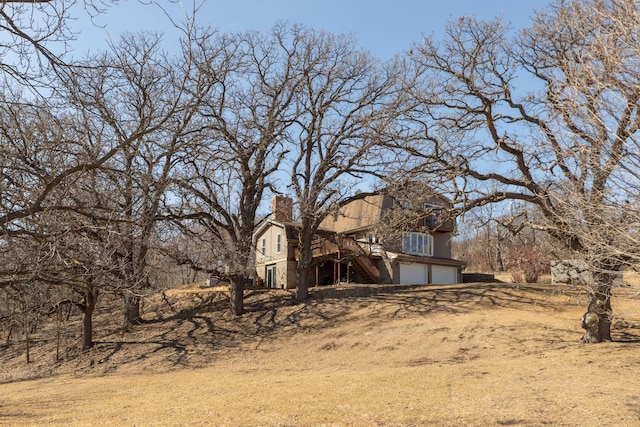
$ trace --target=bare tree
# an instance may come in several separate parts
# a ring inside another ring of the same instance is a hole
[[[614,276],[622,268],[636,265],[638,260],[637,232],[640,151],[638,145],[640,85],[638,33],[640,29],[640,10],[637,2],[630,0],[589,0],[585,1],[557,1],[534,15],[532,27],[514,35],[500,20],[480,22],[470,16],[448,23],[445,40],[440,44],[428,38],[409,55],[408,87],[416,103],[412,113],[405,115],[410,143],[404,145],[415,157],[425,160],[419,169],[435,180],[440,177],[441,189],[450,191],[459,212],[489,204],[512,200],[534,208],[542,219],[533,221],[524,210],[520,215],[523,225],[544,231],[588,263],[592,272],[589,304],[581,323],[585,329],[584,342],[610,341],[611,309],[611,289]]]
[[[381,175],[381,164],[391,160],[383,151],[378,130],[389,123],[390,106],[395,100],[395,80],[393,71],[369,53],[358,49],[354,39],[347,36],[337,36],[324,32],[295,27],[295,36],[301,43],[296,59],[296,72],[303,80],[297,99],[299,114],[296,124],[296,142],[291,149],[292,156],[286,161],[290,164],[291,188],[298,204],[300,227],[299,256],[296,278],[297,283],[296,296],[299,301],[306,300],[308,293],[308,272],[312,259],[312,242],[323,219],[336,209],[338,203],[366,196],[361,191],[367,187],[363,182],[365,178]]]
[[[79,12],[94,17],[103,13],[118,0],[5,0],[0,3],[0,30],[4,36],[0,44],[0,74],[3,78],[28,90],[35,96],[48,94],[50,85],[58,76],[63,75],[68,71],[65,57],[79,33],[73,27],[73,14]]]
[[[243,289],[245,278],[253,276],[252,255],[252,240],[259,207],[267,190],[271,188],[275,173],[278,169],[285,153],[285,145],[293,139],[289,131],[297,116],[294,100],[301,82],[294,66],[301,42],[285,25],[277,25],[268,36],[253,32],[233,35],[211,34],[194,46],[193,54],[198,58],[198,72],[209,87],[208,97],[199,109],[200,127],[193,139],[189,154],[185,159],[182,177],[176,182],[184,201],[173,215],[190,235],[210,247],[215,259],[206,260],[207,264],[182,254],[182,261],[221,280],[229,280],[231,292],[230,304],[231,312],[238,316],[243,313]]]
[[[108,161],[122,147],[115,141],[96,137],[101,130],[87,115],[77,114],[69,108],[74,98],[61,98],[51,97],[44,105],[15,101],[1,105],[3,112],[0,124],[2,178],[0,204],[4,212],[0,242],[3,267],[0,271],[0,282],[17,290],[18,301],[37,300],[42,291],[52,286],[59,291],[50,294],[49,307],[64,299],[80,308],[84,317],[83,348],[91,347],[91,317],[100,286],[106,270],[98,267],[107,257],[100,245],[92,244],[92,238],[100,227],[80,213],[89,209],[87,194],[99,190],[99,186],[89,186],[88,178]],[[82,300],[71,298],[66,291],[79,294]],[[53,109],[57,102],[64,106]]]
[[[37,100],[30,102],[20,96],[5,92],[6,102],[0,103],[0,139],[2,146],[0,161],[2,178],[0,182],[0,205],[2,212],[0,219],[0,251],[3,266],[0,270],[0,284],[14,290],[16,301],[44,301],[45,291],[51,286],[62,286],[71,276],[71,269],[60,260],[57,237],[68,235],[64,223],[59,223],[60,213],[72,211],[73,206],[69,204],[68,191],[74,184],[71,178],[80,176],[80,172],[96,168],[110,156],[111,148],[93,146],[80,137],[73,116],[69,113],[66,102],[58,96],[51,96],[46,102]],[[60,293],[51,293],[51,298],[56,298]],[[53,301],[48,300],[49,307]],[[30,308],[26,314],[33,312]]]
[[[191,79],[189,56],[171,62],[160,50],[160,37],[153,35],[131,36],[107,54],[71,64],[65,62],[66,51],[76,36],[70,25],[72,11],[81,8],[92,16],[102,13],[113,2],[64,0],[52,2],[25,2],[21,4],[0,3],[0,27],[8,38],[1,46],[3,61],[0,65],[3,87],[0,124],[0,253],[4,262],[0,272],[0,286],[20,302],[24,316],[36,313],[26,301],[41,301],[41,293],[50,306],[65,301],[78,307],[83,313],[83,348],[93,345],[92,316],[98,296],[104,290],[121,293],[125,301],[125,325],[139,319],[139,298],[149,287],[149,256],[158,240],[156,227],[161,206],[166,203],[166,189],[177,158],[177,153],[202,91]],[[45,289],[57,290],[49,296],[42,293]],[[182,29],[188,40],[189,24]]]
[[[1,244],[4,250],[11,251],[30,240],[33,249],[45,245],[51,254],[51,262],[44,263],[34,259],[35,264],[26,268],[22,283],[35,280],[67,287],[81,293],[82,301],[72,301],[85,315],[84,348],[91,345],[91,315],[100,289],[121,293],[124,299],[125,326],[139,320],[139,299],[151,286],[148,280],[148,258],[155,238],[160,209],[165,202],[166,190],[186,128],[194,113],[200,91],[196,85],[190,87],[190,74],[182,72],[189,67],[189,58],[170,59],[160,50],[160,36],[148,34],[127,37],[109,53],[66,67],[65,79],[51,80],[48,97],[25,98],[19,89],[4,94],[3,113],[0,123],[2,177],[0,203]],[[16,282],[16,269],[6,272],[9,281]]]
[[[2,107],[10,110],[8,116],[17,127],[19,133],[25,128],[15,116],[23,106],[33,105],[43,113],[54,117],[59,111],[71,108],[70,102],[77,110],[85,100],[78,98],[70,101],[67,91],[78,69],[65,61],[72,42],[78,38],[78,32],[72,27],[74,13],[84,13],[94,17],[103,13],[118,0],[62,0],[58,1],[36,0],[7,0],[0,2],[0,29],[5,37],[0,43],[0,79],[3,84]],[[50,208],[47,204],[47,199],[57,187],[86,171],[97,168],[113,156],[130,141],[126,140],[93,151],[87,150],[88,158],[76,156],[74,160],[45,166],[39,163],[44,154],[35,155],[25,166],[24,171],[32,175],[32,179],[29,183],[29,197],[12,206],[5,204],[0,212],[0,227],[4,229],[13,222]],[[2,141],[2,155],[6,152],[5,159],[10,159],[14,148],[10,138]],[[33,148],[29,147],[30,153],[42,153],[45,147],[34,138]],[[8,174],[7,170],[1,169],[5,179]],[[46,150],[53,150],[50,140]],[[69,151],[73,157],[75,151]]]
[[[150,257],[157,248],[153,247],[158,241],[158,225],[169,196],[168,189],[177,164],[183,160],[190,125],[198,106],[207,90],[197,81],[192,80],[193,63],[189,54],[170,57],[161,50],[161,36],[152,34],[125,35],[118,44],[99,57],[90,59],[75,76],[70,87],[77,99],[82,100],[86,115],[99,128],[94,133],[96,140],[114,140],[122,148],[99,168],[87,173],[76,193],[78,198],[74,202],[78,211],[94,224],[100,224],[100,230],[93,233],[94,243],[106,247],[110,254],[111,263],[103,272],[111,276],[112,284],[108,287],[122,295],[124,304],[124,328],[141,321],[140,299],[155,286],[149,281]]]

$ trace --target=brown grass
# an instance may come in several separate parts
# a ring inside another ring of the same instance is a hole
[[[193,288],[171,293],[164,302],[159,297],[146,303],[146,323],[123,335],[105,313],[97,317],[97,347],[85,353],[71,352],[60,362],[53,362],[53,343],[41,339],[34,342],[33,364],[24,365],[22,342],[4,346],[0,374],[0,425],[101,425],[340,426],[505,425],[640,426],[640,303],[636,286],[616,290],[614,304],[618,312],[614,327],[614,343],[581,346],[579,320],[583,312],[584,297],[568,288],[545,285],[517,285],[500,283],[445,286],[341,286],[313,289],[307,304],[295,304],[289,291],[251,291],[247,297],[247,314],[238,320],[225,315],[226,295],[207,289]]]

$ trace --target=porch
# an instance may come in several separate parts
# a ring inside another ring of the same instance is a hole
[[[378,284],[381,280],[381,273],[376,261],[382,259],[382,251],[379,245],[366,242],[358,241],[351,237],[338,235],[333,235],[319,238],[314,242],[312,248],[313,261],[309,274],[310,282],[317,286],[329,285],[341,282],[353,282],[373,284]]]

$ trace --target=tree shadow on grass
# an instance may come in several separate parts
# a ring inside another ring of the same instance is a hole
[[[180,302],[180,304],[173,305],[166,300],[164,310],[154,317],[144,320],[130,332],[114,331],[101,340],[95,342],[95,350],[100,350],[99,363],[107,364],[120,357],[123,352],[130,356],[125,363],[129,364],[146,360],[161,355],[170,367],[196,367],[204,365],[209,361],[206,354],[222,349],[227,350],[240,347],[241,341],[235,339],[240,331],[225,316],[228,306],[228,299],[219,294],[208,293],[196,298],[190,296],[186,302],[184,298],[176,298],[174,303]],[[111,370],[115,370],[119,366],[114,366]]]
[[[623,322],[615,322],[613,329],[612,334],[614,338],[614,342],[620,343],[633,344],[640,344],[640,324],[625,321]]]
[[[116,325],[112,313],[103,313],[100,320],[96,319],[96,330],[99,335],[95,347],[87,352],[76,351],[70,358],[74,369],[101,373],[113,372],[126,365],[151,366],[155,369],[194,368],[207,365],[223,354],[240,350],[270,351],[264,344],[277,339],[289,339],[297,335],[317,332],[354,320],[369,322],[373,327],[391,319],[419,319],[438,314],[461,315],[481,310],[487,311],[505,308],[520,310],[540,310],[549,313],[560,312],[566,308],[559,296],[574,298],[575,292],[567,288],[545,285],[522,285],[499,283],[473,283],[456,285],[409,286],[405,285],[364,285],[354,284],[311,288],[308,300],[303,303],[296,302],[294,292],[290,290],[252,289],[245,292],[245,314],[239,317],[231,316],[228,311],[229,297],[227,292],[203,292],[176,294],[169,299],[158,296],[149,304],[145,321],[125,333]],[[640,328],[632,325],[624,328],[616,328],[616,341],[626,343],[640,343]]]
[[[394,317],[417,314],[426,316],[434,313],[461,314],[481,309],[504,308],[525,308],[533,305],[554,311],[563,309],[549,300],[559,290],[543,286],[529,285],[518,285],[495,283],[477,283],[475,284],[441,285],[426,286],[422,285],[411,286],[405,285],[354,285],[344,288],[337,287],[324,293],[321,288],[317,294],[311,294],[316,300],[328,302],[335,301],[347,301],[351,299],[357,299],[362,303],[371,303],[392,305],[396,307]]]
[[[331,327],[346,321],[353,316],[365,317],[376,323],[385,320],[410,317],[425,317],[440,313],[454,315],[468,313],[473,311],[506,308],[524,309],[535,305],[554,312],[563,309],[549,299],[557,293],[559,289],[542,286],[492,283],[436,286],[414,285],[368,285],[354,284],[311,288],[308,300],[303,303],[297,303],[291,294],[273,293],[255,301],[247,297],[247,317],[252,319],[255,327],[254,336],[259,340],[264,341],[274,334],[282,336],[315,331]]]
[[[281,298],[272,300],[267,304],[253,306],[258,315],[254,318],[259,332],[255,337],[259,346],[274,336],[285,337],[308,332],[316,332],[353,321],[363,322],[372,328],[381,327],[385,322],[396,319],[426,320],[435,315],[447,315],[456,316],[476,312],[490,313],[494,311],[498,317],[501,309],[532,311],[554,316],[566,310],[567,303],[577,305],[575,290],[547,285],[522,285],[498,283],[476,283],[456,285],[411,286],[401,285],[360,285],[356,284],[311,288],[308,301],[298,304]],[[540,326],[541,335],[539,339],[559,348],[578,344],[580,335],[579,317],[576,317],[576,330],[561,327],[556,330],[547,324]],[[514,332],[528,325],[514,325]],[[573,335],[575,340],[565,338]]]
[[[420,286],[394,285],[364,285],[354,284],[312,288],[308,300],[303,303],[296,302],[294,292],[287,290],[248,289],[245,294],[245,314],[237,318],[228,314],[228,294],[222,293],[176,300],[182,304],[172,306],[170,312],[146,321],[136,329],[130,340],[109,340],[102,344],[111,346],[110,360],[125,348],[132,352],[132,363],[159,355],[165,358],[168,365],[174,367],[196,367],[204,365],[215,359],[219,353],[242,349],[263,350],[264,344],[276,339],[291,338],[296,335],[318,332],[354,319],[370,321],[373,326],[390,319],[425,318],[435,314],[460,315],[481,310],[488,312],[505,308],[519,310],[541,310],[547,313],[561,312],[566,309],[565,305],[577,302],[564,302],[556,296],[575,298],[575,291],[557,286],[495,283],[472,283],[472,284]],[[634,327],[621,330],[617,342],[640,343],[640,330]],[[560,336],[546,337],[555,342],[562,341]],[[146,348],[138,352],[134,347]]]

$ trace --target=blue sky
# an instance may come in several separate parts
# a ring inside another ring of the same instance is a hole
[[[423,34],[432,34],[438,39],[447,20],[465,15],[474,15],[482,20],[499,16],[516,27],[527,27],[532,12],[547,5],[549,0],[398,0],[392,1],[372,0],[205,0],[198,14],[198,22],[229,32],[252,30],[268,31],[279,20],[306,25],[335,33],[349,33],[354,35],[360,45],[385,59],[410,48],[412,43],[421,40]],[[137,0],[123,0],[105,15],[96,18],[96,23],[105,28],[94,27],[87,19],[80,19],[74,27],[83,31],[80,43],[75,47],[78,53],[103,47],[105,38],[117,39],[123,31],[154,30],[164,31],[169,42],[172,36],[170,21],[157,7],[141,5]],[[168,13],[179,22],[184,15],[184,7],[188,10],[193,7],[193,0],[174,2],[167,0],[155,0],[156,3],[164,5]]]
[[[200,24],[211,26],[225,32],[238,32],[252,30],[268,31],[279,21],[304,24],[310,27],[341,34],[346,33],[353,34],[361,46],[377,55],[383,60],[390,59],[396,54],[410,49],[412,44],[421,41],[423,34],[433,34],[436,39],[441,38],[447,20],[471,15],[487,20],[499,16],[517,28],[528,27],[533,11],[548,6],[549,0],[397,0],[393,1],[373,0],[204,0],[197,19]],[[172,29],[170,20],[158,7],[141,5],[138,0],[121,0],[119,5],[112,7],[107,14],[96,17],[94,26],[86,17],[81,18],[82,10],[75,11],[79,18],[74,28],[83,32],[75,48],[75,56],[81,56],[87,49],[94,52],[106,47],[106,38],[117,40],[123,31],[156,30],[166,33],[165,39],[169,44],[178,37]],[[177,21],[183,20],[186,11],[194,5],[193,0],[153,0],[156,4],[162,4],[169,15]],[[148,3],[152,0],[142,0]]]

